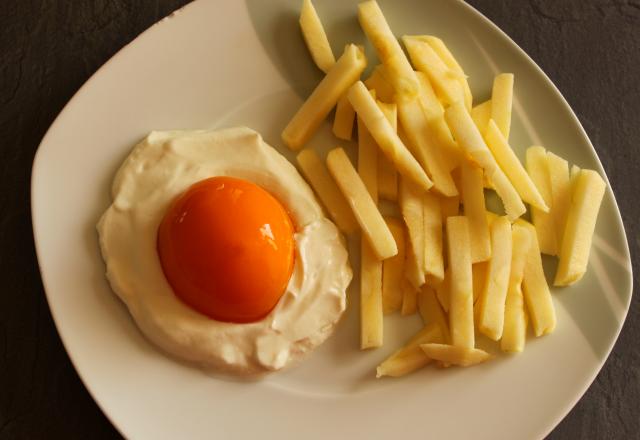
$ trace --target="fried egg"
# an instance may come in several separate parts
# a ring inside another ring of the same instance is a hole
[[[108,280],[117,296],[125,303],[133,318],[146,337],[169,354],[212,370],[241,374],[251,374],[278,370],[295,363],[328,338],[346,308],[346,291],[352,276],[344,241],[335,225],[325,217],[310,188],[290,163],[251,129],[241,127],[215,131],[209,130],[152,132],[134,148],[117,173],[112,186],[112,203],[97,225]]]

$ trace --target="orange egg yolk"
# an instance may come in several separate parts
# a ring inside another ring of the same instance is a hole
[[[228,177],[214,177],[196,183],[174,201],[164,216],[158,231],[157,248],[164,273],[175,294],[185,303],[199,312],[219,321],[242,323],[260,320],[268,314],[275,306],[287,287],[294,266],[294,227],[288,213],[278,200],[256,184],[240,179]]]

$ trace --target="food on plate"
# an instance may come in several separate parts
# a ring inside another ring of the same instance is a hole
[[[430,286],[423,286],[418,295],[418,309],[425,325],[432,324],[437,324],[442,332],[443,341],[448,342],[450,338],[449,337],[448,322],[447,317],[438,300],[435,292]]]
[[[348,94],[350,102],[380,148],[394,165],[399,173],[411,180],[427,191],[433,184],[426,173],[401,140],[395,130],[389,122],[364,84],[359,80],[349,89]]]
[[[424,230],[424,214],[422,196],[418,187],[408,180],[401,178],[400,180],[399,201],[401,212],[408,231],[409,243],[407,254],[406,270],[407,278],[416,289],[425,283],[424,263],[425,253]]]
[[[471,347],[472,348],[452,345],[433,343],[427,343],[425,344],[421,344],[420,347],[426,356],[427,358],[443,362],[449,365],[456,365],[465,367],[484,362],[490,359],[491,355],[483,350]]]
[[[390,201],[397,201],[398,191],[398,173],[390,160],[387,157],[382,150],[378,149],[377,157],[378,165],[378,188],[380,197]],[[386,103],[378,100],[377,105],[390,123],[393,129],[397,131],[397,105],[392,103]]]
[[[484,189],[481,169],[467,160],[460,166],[460,178],[462,197],[462,202],[465,216],[468,220],[469,226],[469,233],[471,249],[471,262],[476,263],[488,260],[491,256],[491,248],[489,227],[486,215],[486,211],[484,195]]]
[[[443,222],[439,197],[432,193],[426,193],[422,195],[423,213],[424,257],[424,270],[425,276],[429,278],[432,283],[436,283],[441,282],[444,278],[443,238]]]
[[[531,242],[531,238],[527,229],[519,224],[515,224],[512,228],[512,244],[511,265],[509,281],[505,305],[503,333],[501,339],[501,350],[508,352],[519,352],[523,351],[525,343],[528,322],[528,318],[525,306],[522,288],[523,277],[529,249]]]
[[[357,222],[349,205],[335,182],[330,175],[325,165],[314,150],[310,149],[304,149],[297,156],[297,161],[302,173],[316,193],[337,226],[345,233],[349,234],[357,231],[359,227]]]
[[[335,58],[324,29],[315,8],[310,0],[303,0],[303,4],[301,10],[299,22],[304,40],[315,63],[324,73],[328,73],[335,63]]]
[[[394,34],[392,32],[379,6],[375,0],[370,0],[359,3],[358,7],[358,18],[361,26],[368,39],[374,47],[379,58],[388,73],[388,79],[394,88],[396,93],[409,97],[417,95],[419,90],[418,82],[413,70]]]
[[[509,279],[511,271],[512,245],[512,234],[511,225],[507,217],[499,217],[491,223],[491,257],[488,262],[486,277],[478,301],[478,330],[483,334],[493,340],[498,341],[502,337],[504,321],[505,302],[509,285]]]
[[[333,132],[338,139],[347,140],[351,140],[353,131],[353,127],[355,119],[355,111],[351,105],[345,93],[340,98],[337,103],[334,117]]]
[[[403,300],[403,294],[402,285],[404,277],[405,253],[405,230],[401,221],[395,218],[386,217],[385,220],[393,236],[398,248],[398,253],[394,256],[383,261],[382,284],[382,301],[384,314],[389,314],[400,310]]]
[[[329,170],[352,209],[364,235],[378,259],[382,260],[397,255],[397,246],[381,214],[362,180],[357,173],[345,152],[342,148],[337,148],[330,151],[327,156],[327,163]]]
[[[556,229],[556,237],[558,246],[560,250],[567,217],[571,204],[571,193],[570,174],[568,161],[558,156],[552,152],[547,151],[547,162],[551,195],[551,205],[553,208],[552,213]]]
[[[363,82],[369,90],[375,90],[378,98],[384,102],[389,103],[394,102],[395,91],[388,79],[388,74],[384,65],[380,64],[373,69],[371,75]]]
[[[397,377],[405,375],[423,367],[431,361],[421,350],[420,346],[426,343],[439,342],[443,341],[442,333],[440,327],[436,324],[428,324],[421,331],[412,337],[406,345],[394,353],[377,367],[376,373],[376,377],[388,376]]]
[[[597,172],[584,169],[576,173],[571,191],[571,206],[569,210],[559,255],[559,260],[554,285],[559,286],[571,285],[582,278],[586,271],[597,218],[606,188],[606,184]]]
[[[282,132],[282,138],[285,144],[294,151],[303,147],[337,103],[340,98],[360,76],[367,64],[364,52],[355,45],[349,44],[345,49],[343,54],[325,76],[297,112]]]
[[[475,344],[473,310],[473,293],[469,225],[468,219],[464,216],[448,217],[446,224],[446,229],[448,248],[448,261],[450,270],[449,289],[449,328],[451,336],[451,343],[456,346],[469,348],[473,348]]]
[[[485,134],[485,138],[487,145],[496,159],[499,165],[517,191],[523,201],[528,203],[539,210],[544,212],[548,212],[549,208],[520,161],[493,119],[491,119],[488,124]]]
[[[417,303],[418,289],[411,284],[407,279],[403,279],[403,297],[401,309],[401,315],[405,316],[413,314],[417,312]]]
[[[526,150],[526,169],[546,204],[553,209],[551,187],[548,167],[547,162],[546,150],[540,146],[532,146]],[[558,251],[558,243],[555,220],[551,211],[546,212],[532,205],[531,210],[531,218],[537,232],[538,240],[541,252],[550,255],[557,255]]]
[[[493,83],[491,102],[491,119],[493,119],[506,140],[508,140],[510,132],[513,95],[514,75],[510,73],[503,73],[496,76]]]
[[[277,370],[297,362],[329,336],[346,308],[346,290],[352,276],[347,253],[337,228],[324,216],[309,187],[286,159],[263,141],[259,134],[247,128],[216,130],[153,132],[135,147],[118,171],[112,186],[113,202],[98,223],[101,251],[107,266],[107,277],[116,293],[126,305],[141,330],[151,341],[175,357],[223,372],[250,374]]]
[[[495,158],[492,154],[463,104],[459,102],[452,105],[445,110],[445,117],[453,134],[461,148],[482,168],[485,174],[495,187],[495,191],[501,199],[507,214],[512,221],[518,218],[526,212],[526,208],[519,195],[497,163]]]
[[[470,113],[473,121],[480,132],[484,136],[490,119],[491,119],[492,110],[491,99],[488,100],[473,107]]]

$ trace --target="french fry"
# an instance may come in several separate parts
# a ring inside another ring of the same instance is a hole
[[[471,347],[465,347],[434,343],[428,343],[422,344],[420,346],[427,358],[443,362],[449,365],[454,365],[466,367],[481,363],[491,359],[491,355],[483,350]]]
[[[406,267],[407,277],[414,287],[418,288],[425,283],[424,264],[424,252],[425,248],[424,241],[424,212],[421,192],[419,188],[411,182],[404,178],[400,179],[399,197],[400,207],[404,221],[407,226],[410,246],[407,252],[407,263]]]
[[[505,173],[517,191],[523,201],[544,212],[549,212],[549,207],[543,198],[513,150],[492,118],[488,124],[485,136],[485,140],[488,146],[503,172]]]
[[[544,148],[540,146],[532,146],[526,150],[526,168],[528,173],[546,204],[552,208],[552,196],[550,184],[549,170],[547,165],[546,152]],[[537,232],[538,240],[541,252],[550,255],[557,255],[558,249],[557,244],[556,225],[552,213],[543,211],[533,206],[531,208],[531,217]]]
[[[404,35],[402,40],[406,48],[412,63],[416,69],[425,73],[429,78],[441,100],[446,104],[452,104],[459,101],[464,102],[464,93],[459,80],[460,75],[456,73],[446,65],[430,45],[419,36],[412,36]]]
[[[347,234],[355,232],[358,228],[358,223],[346,199],[330,175],[325,165],[314,151],[310,149],[303,149],[297,156],[297,161],[304,176],[309,182],[327,210],[329,214],[340,230]]]
[[[511,270],[512,250],[512,234],[511,225],[507,217],[498,217],[491,223],[491,237],[492,257],[488,262],[486,279],[478,300],[478,328],[480,332],[495,341],[499,340],[502,336],[504,324],[505,308],[505,303],[508,289]]]
[[[436,285],[436,296],[440,304],[444,311],[448,313],[450,309],[450,298],[451,276],[451,272],[448,267],[445,271],[444,279],[442,283]]]
[[[405,316],[410,315],[416,313],[417,309],[417,302],[418,288],[417,290],[407,278],[403,282],[403,296],[401,310],[401,315]]]
[[[374,348],[379,347],[383,345],[383,322],[382,277],[382,261],[379,260],[368,241],[363,239],[361,242],[361,268],[360,301],[361,339],[361,349]]]
[[[424,353],[420,347],[421,344],[435,342],[443,342],[441,331],[437,324],[427,325],[417,334],[409,340],[406,345],[394,353],[377,367],[376,376],[378,378],[385,376],[397,377],[405,375],[425,366],[431,361]]]
[[[423,36],[424,40],[428,43],[451,70],[458,73],[458,80],[462,86],[465,104],[468,110],[471,110],[472,106],[473,97],[467,80],[467,76],[461,66],[447,47],[442,40],[434,36]]]
[[[516,190],[499,167],[466,109],[462,103],[455,103],[445,110],[445,118],[450,128],[460,147],[470,155],[474,161],[480,165],[495,187],[496,192],[501,199],[505,207],[507,214],[511,220],[515,220],[526,212],[526,208]]]
[[[469,227],[469,222],[465,216],[448,217],[446,224],[448,251],[448,262],[450,270],[450,299],[449,316],[451,339],[452,344],[460,347],[473,348],[475,343],[473,315],[473,293]]]
[[[378,147],[368,131],[361,118],[358,117],[357,121],[358,133],[358,173],[376,206],[378,202],[378,180],[377,176],[378,168],[377,160],[378,154]]]
[[[448,319],[437,298],[434,290],[430,286],[424,285],[418,295],[418,309],[425,325],[436,324],[441,328],[443,338],[443,342],[448,342],[449,338]]]
[[[375,0],[369,0],[360,3],[358,6],[358,19],[367,37],[374,47],[379,58],[388,71],[389,80],[398,94],[410,96],[415,96],[418,94],[419,86],[412,68],[395,36],[392,32],[379,6]]]
[[[380,148],[394,165],[400,174],[412,180],[424,190],[428,190],[433,184],[427,175],[400,139],[397,134],[376,103],[362,82],[358,81],[349,89],[348,96],[351,103],[358,115],[362,120]]]
[[[428,120],[440,118],[444,116],[444,109],[442,104],[439,100],[428,77],[424,72],[416,71],[415,73],[420,86],[419,101]]]
[[[556,316],[555,309],[549,288],[546,280],[541,258],[535,227],[526,221],[520,219],[515,223],[524,227],[529,232],[531,244],[527,256],[523,277],[523,290],[524,298],[535,335],[538,337],[553,332],[556,325]]]
[[[559,256],[559,260],[554,285],[559,286],[564,286],[572,284],[581,279],[587,268],[592,240],[599,210],[605,193],[606,184],[597,172],[583,169],[576,175],[572,192],[571,205],[568,215]]]
[[[454,196],[452,197],[440,197],[441,211],[443,222],[447,220],[445,219],[452,216],[456,216],[459,214],[460,200],[460,196]]]
[[[488,272],[489,261],[485,261],[472,264],[473,295],[474,309],[475,310],[475,305],[480,297],[484,288],[484,286],[487,280]]]
[[[344,140],[351,140],[352,136],[354,120],[355,120],[355,111],[348,100],[348,98],[345,94],[338,100],[335,113],[332,131],[337,138]]]
[[[415,147],[415,154],[422,167],[427,170],[433,182],[434,189],[445,196],[453,196],[457,195],[457,190],[454,183],[443,155],[443,151],[438,147],[430,136],[429,125],[422,107],[418,98],[407,98],[401,97],[398,101],[398,115],[405,134],[409,140],[410,144]]]
[[[422,195],[423,209],[424,253],[424,271],[426,276],[429,276],[437,282],[441,282],[444,278],[443,241],[443,227],[442,216],[439,197],[429,192]]]
[[[304,40],[315,63],[324,73],[327,73],[335,63],[335,58],[332,51],[324,29],[311,0],[303,0],[299,22]]]
[[[356,46],[352,44],[347,46],[343,54],[325,76],[297,112],[282,132],[282,138],[285,144],[292,150],[298,150],[307,142],[327,116],[340,98],[358,79],[366,66],[366,59],[363,52]]]
[[[522,289],[522,284],[525,266],[531,242],[529,233],[525,228],[515,223],[512,227],[512,246],[511,269],[509,279],[509,285],[505,302],[504,321],[503,331],[501,341],[501,349],[506,352],[522,352],[525,345],[527,326],[527,319]]]
[[[492,110],[491,99],[490,99],[472,108],[470,114],[472,119],[479,131],[484,137],[488,124],[491,117]]]
[[[382,292],[383,314],[389,314],[401,309],[403,298],[402,283],[404,279],[405,251],[405,238],[404,225],[398,219],[392,218],[384,218],[393,236],[398,248],[398,253],[394,256],[383,261]]]
[[[464,213],[468,220],[469,226],[469,234],[471,241],[471,259],[472,263],[476,263],[488,260],[491,256],[491,250],[489,228],[487,223],[485,201],[482,174],[482,170],[468,161],[464,161],[461,165],[461,169],[462,202],[464,209]]]
[[[376,90],[376,97],[386,103],[390,103],[394,102],[395,91],[388,79],[388,75],[384,66],[382,65],[377,65],[369,77],[364,82],[367,88]]]
[[[505,139],[509,139],[511,120],[513,93],[514,75],[510,73],[504,73],[496,76],[493,83],[492,96],[491,117],[496,123],[503,135]]]
[[[336,148],[327,154],[327,163],[329,170],[352,210],[365,236],[378,259],[382,260],[396,255],[398,251],[396,244],[390,231],[361,179],[356,172],[353,166],[342,148]]]
[[[569,209],[571,202],[571,190],[569,168],[567,161],[551,152],[547,151],[547,160],[550,182],[551,196],[552,200],[551,204],[553,207],[552,213],[556,227],[556,236],[559,250],[561,247],[562,239]]]
[[[380,197],[392,201],[396,201],[398,193],[398,174],[395,168],[382,151],[383,150],[378,149],[378,188]],[[377,101],[378,106],[382,111],[385,116],[390,123],[393,129],[397,131],[397,108],[396,104],[390,104],[379,101]]]

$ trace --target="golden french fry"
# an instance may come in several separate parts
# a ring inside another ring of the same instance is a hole
[[[452,197],[440,197],[441,211],[443,222],[447,220],[445,219],[452,216],[456,216],[459,214],[460,200],[460,196],[454,196]]]
[[[509,285],[505,302],[504,321],[503,331],[501,341],[501,350],[508,352],[522,352],[524,348],[526,339],[527,321],[526,313],[522,289],[522,284],[525,266],[531,242],[529,233],[525,228],[515,223],[512,227],[512,248],[511,269],[509,279]]]
[[[553,208],[552,213],[556,227],[556,236],[559,250],[561,247],[562,239],[569,209],[571,202],[571,190],[569,169],[568,162],[564,159],[548,151],[547,154],[547,162],[549,174],[552,203]]]
[[[393,236],[398,248],[398,253],[394,256],[383,261],[382,293],[383,313],[388,314],[400,310],[403,299],[402,283],[404,279],[405,251],[405,237],[404,226],[400,220],[393,218],[384,218]]]
[[[512,234],[511,225],[507,217],[498,217],[491,223],[491,236],[492,258],[488,261],[486,279],[478,300],[478,315],[477,324],[480,332],[495,341],[499,340],[502,336],[504,324],[505,308],[505,303],[508,289],[511,270],[512,250]]]
[[[510,73],[504,73],[496,76],[493,83],[492,96],[491,117],[496,123],[502,133],[504,138],[508,140],[510,131],[512,107],[514,75]]]
[[[424,285],[418,295],[418,309],[425,325],[436,323],[441,329],[444,342],[448,342],[449,338],[448,319],[437,298],[434,290],[430,286]]]
[[[526,150],[526,169],[533,182],[536,186],[545,203],[553,209],[552,202],[552,196],[550,184],[549,170],[547,164],[547,158],[545,149],[540,146],[532,146]],[[550,255],[557,255],[558,250],[557,246],[556,225],[552,213],[543,211],[533,206],[531,208],[531,217],[537,232],[538,240],[541,252]]]
[[[345,233],[349,234],[355,232],[358,228],[358,223],[346,199],[330,175],[325,165],[314,151],[310,149],[303,149],[297,156],[297,161],[304,176],[309,182],[327,210],[329,214],[338,227]]]
[[[415,185],[404,178],[400,179],[399,197],[400,207],[404,221],[407,226],[410,245],[407,251],[407,262],[406,267],[407,277],[414,287],[418,288],[425,283],[424,264],[424,214],[422,197],[420,189]]]
[[[522,200],[530,204],[536,208],[544,212],[549,212],[549,206],[548,206],[513,150],[492,118],[489,122],[485,135],[485,141],[502,170],[507,176],[517,191]]]
[[[443,229],[442,216],[439,197],[429,192],[422,195],[423,209],[424,253],[424,273],[440,283],[444,278],[443,241]]]
[[[483,350],[470,347],[465,347],[434,343],[427,343],[425,344],[421,344],[420,346],[427,358],[443,362],[449,365],[456,365],[466,367],[481,363],[491,359],[491,355]]]
[[[574,186],[572,190],[571,206],[568,214],[561,248],[559,254],[559,260],[554,285],[559,286],[564,286],[572,284],[581,279],[587,268],[592,240],[599,210],[605,193],[606,184],[597,172],[583,169],[576,175]]]
[[[443,195],[448,196],[454,196],[458,193],[443,155],[443,150],[436,145],[433,138],[431,138],[427,119],[418,98],[415,97],[406,99],[402,98],[398,99],[398,115],[405,134],[409,140],[410,144],[415,147],[415,154],[423,168],[427,170],[433,182],[434,189]]]
[[[375,0],[370,0],[359,3],[358,7],[358,19],[367,37],[374,47],[379,58],[387,69],[389,80],[397,93],[410,96],[416,96],[419,89],[418,83],[412,68],[395,36],[392,32],[379,6]]]
[[[363,52],[356,46],[352,44],[347,46],[343,54],[325,76],[297,112],[282,132],[282,138],[285,144],[293,150],[298,150],[308,141],[341,97],[358,79],[366,66],[366,59]]]
[[[303,0],[299,23],[301,27],[303,37],[311,55],[315,63],[323,72],[327,73],[335,63],[335,58],[332,51],[324,29],[311,0]]]
[[[444,311],[448,313],[450,308],[450,298],[451,276],[451,272],[448,267],[445,271],[444,279],[442,283],[436,285],[436,296],[438,300]]]
[[[338,101],[335,113],[332,131],[337,138],[344,140],[351,140],[352,136],[354,120],[355,120],[355,111],[351,105],[345,93]]]
[[[484,190],[482,175],[482,170],[468,161],[463,161],[460,168],[461,172],[462,200],[465,215],[468,219],[469,227],[469,233],[471,241],[471,259],[472,263],[476,263],[488,260],[491,256],[490,236],[486,213]]]
[[[462,103],[455,103],[445,110],[445,118],[451,130],[459,145],[474,161],[480,165],[495,187],[496,192],[501,199],[505,207],[507,214],[511,220],[515,220],[526,212],[526,208],[519,195],[500,168],[484,141],[480,133],[475,125],[466,109]]]
[[[429,78],[441,100],[446,104],[452,104],[459,101],[463,103],[465,99],[463,90],[459,80],[460,76],[447,66],[430,45],[419,36],[412,36],[404,35],[402,40],[406,48],[412,63],[416,69],[425,73]]]
[[[365,236],[377,257],[382,260],[397,255],[397,247],[393,237],[367,189],[342,148],[337,148],[329,152],[327,159],[327,163],[329,170],[352,210]]]
[[[435,92],[428,77],[424,72],[416,71],[415,73],[419,83],[420,87],[419,97],[418,98],[428,120],[440,118],[444,116],[444,109]]]
[[[358,115],[362,120],[380,148],[394,165],[400,174],[412,180],[424,190],[428,190],[433,184],[425,172],[400,139],[395,131],[380,109],[371,95],[362,82],[358,80],[349,90],[348,95],[351,103]]]
[[[397,200],[398,188],[398,174],[395,168],[382,151],[383,150],[378,149],[378,188],[380,197],[388,200],[395,201]],[[379,101],[376,102],[390,123],[393,129],[397,131],[397,108],[396,104],[390,104]]]
[[[436,324],[427,325],[417,334],[403,347],[394,353],[377,367],[376,376],[378,378],[385,376],[397,377],[405,375],[414,371],[426,365],[431,361],[420,348],[420,344],[435,342],[442,342],[443,340],[440,328]]]
[[[383,345],[383,316],[382,283],[382,263],[375,254],[368,241],[362,239],[361,244],[361,272],[360,295],[361,341],[361,349],[374,348],[379,347]]]
[[[492,110],[491,99],[490,99],[472,108],[470,114],[474,123],[482,135],[484,136],[491,116]]]
[[[442,40],[434,36],[427,36],[429,35],[423,37],[425,41],[429,44],[450,69],[458,73],[458,79],[462,87],[464,96],[465,105],[469,111],[472,107],[473,97],[467,80],[467,76],[461,66],[447,47]]]
[[[450,270],[450,298],[449,317],[451,338],[452,344],[460,347],[473,348],[475,343],[473,315],[473,293],[469,227],[468,219],[464,216],[448,217],[446,227],[448,250],[448,262]]]
[[[546,280],[541,258],[535,227],[526,221],[520,219],[515,223],[524,227],[529,232],[531,244],[527,256],[523,277],[523,292],[525,301],[535,335],[539,337],[545,334],[552,333],[556,325],[556,316],[555,309],[549,288]]]
[[[417,309],[417,299],[418,291],[407,278],[403,282],[403,296],[401,310],[401,315],[405,316],[410,315],[416,313]]]
[[[358,169],[358,173],[376,206],[378,202],[378,180],[377,176],[378,166],[377,162],[378,152],[378,147],[359,116],[357,120],[358,136],[358,159],[357,163]]]
[[[489,261],[484,261],[472,264],[473,295],[474,309],[475,311],[476,306],[475,306],[482,293],[485,284],[487,280]],[[475,319],[474,322],[478,322]]]
[[[386,73],[386,68],[382,65],[377,65],[370,76],[364,82],[367,88],[375,90],[377,98],[387,103],[391,103],[394,101],[395,91],[388,79],[388,73]]]

